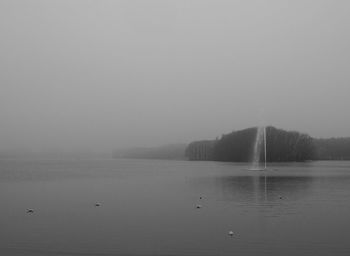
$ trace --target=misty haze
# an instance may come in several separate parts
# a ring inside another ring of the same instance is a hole
[[[249,1],[197,0],[99,0],[0,0],[0,200],[2,207],[0,214],[0,255],[18,256],[75,255],[350,255],[350,222],[350,121],[347,112],[350,108],[350,2],[325,0],[292,1],[286,0]]]

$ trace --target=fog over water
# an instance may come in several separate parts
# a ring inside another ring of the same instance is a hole
[[[90,1],[84,0],[68,1],[31,1],[1,0],[0,5],[0,121],[0,153],[8,150],[51,151],[109,151],[115,148],[138,146],[153,146],[170,143],[185,143],[199,139],[212,139],[224,133],[256,125],[263,108],[265,123],[289,130],[298,130],[316,137],[350,136],[350,121],[348,117],[350,86],[350,18],[349,13],[350,1],[286,1],[282,0],[268,1],[150,1]]]

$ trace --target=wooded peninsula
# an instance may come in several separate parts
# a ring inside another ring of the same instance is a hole
[[[207,140],[195,141],[188,144],[173,144],[150,148],[134,148],[126,150],[114,151],[114,157],[119,158],[166,159],[183,160],[213,161],[236,162],[247,162],[252,161],[253,150],[257,134],[257,127],[253,127],[245,129],[231,132],[213,140]],[[307,134],[294,131],[288,131],[270,126],[266,128],[266,136],[267,162],[291,162],[295,161],[300,162],[314,160],[350,160],[350,138],[313,138]],[[261,154],[265,154],[263,150],[260,150]]]

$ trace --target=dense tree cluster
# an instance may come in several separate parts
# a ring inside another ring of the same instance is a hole
[[[217,140],[214,147],[213,158],[217,161],[231,161],[236,162],[249,161],[251,160],[257,129],[255,128],[249,128],[242,130],[233,132],[229,134],[222,135],[221,139]]]
[[[257,133],[257,128],[250,128],[233,132],[229,134],[223,135],[220,139],[211,141],[204,141],[194,142],[189,145],[186,151],[186,156],[191,160],[206,160],[225,161],[240,162],[251,161],[252,159],[254,145]],[[304,161],[313,159],[314,155],[314,145],[313,140],[309,135],[296,132],[292,132],[274,128],[275,127],[266,127],[267,161],[271,162],[286,161]],[[262,159],[264,152],[263,148],[260,150]],[[204,149],[209,149],[202,154]]]
[[[214,160],[213,157],[213,153],[215,142],[216,141],[207,140],[203,140],[205,141],[197,141],[190,143],[186,149],[185,155],[187,156],[189,160]]]
[[[267,161],[272,161],[276,162],[281,161],[301,161],[312,160],[314,156],[314,148],[313,139],[309,135],[297,132],[292,132],[274,128],[275,127],[267,127],[266,129],[267,155]]]
[[[314,139],[314,143],[316,150],[315,159],[318,160],[350,160],[350,138],[331,138],[327,139]]]

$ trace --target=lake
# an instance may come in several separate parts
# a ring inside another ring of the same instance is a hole
[[[0,159],[0,255],[18,256],[23,255],[163,255],[308,255],[350,255],[350,161],[274,164],[269,171],[248,171],[249,165],[244,163],[199,162],[183,161],[107,159],[72,160],[14,159]],[[28,213],[29,208],[35,212]]]

